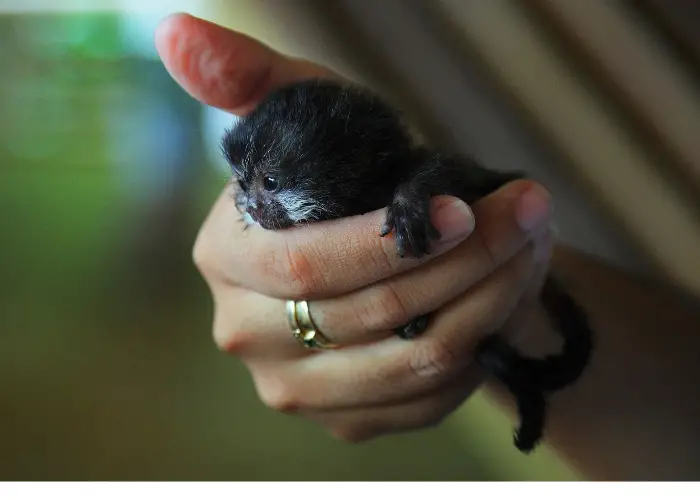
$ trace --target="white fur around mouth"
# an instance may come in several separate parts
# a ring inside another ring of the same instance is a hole
[[[293,221],[308,219],[321,208],[319,204],[312,194],[297,190],[294,191],[288,190],[279,193],[277,197],[278,202],[283,206],[289,218]]]

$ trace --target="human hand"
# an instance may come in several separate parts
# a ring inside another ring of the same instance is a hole
[[[250,371],[260,398],[274,410],[302,415],[323,424],[334,436],[355,442],[379,435],[424,427],[441,421],[466,399],[482,379],[472,360],[472,349],[485,336],[500,328],[514,335],[534,308],[547,267],[550,246],[548,195],[542,188],[529,181],[518,181],[503,188],[470,207],[449,196],[433,199],[432,221],[443,236],[429,256],[420,260],[398,258],[393,239],[377,237],[385,215],[383,211],[276,232],[253,227],[244,232],[231,192],[222,193],[202,227],[194,247],[194,260],[211,290],[215,306],[214,339],[222,349],[240,358]],[[285,57],[247,37],[188,15],[174,15],[163,21],[156,32],[156,46],[167,69],[186,91],[201,102],[241,115],[249,113],[268,92],[284,84],[311,77],[341,78],[330,70],[309,62]],[[285,299],[308,299],[315,322],[341,349],[313,351],[302,348],[292,336],[285,318]],[[409,342],[396,337],[391,330],[419,315],[434,312],[428,331]]]

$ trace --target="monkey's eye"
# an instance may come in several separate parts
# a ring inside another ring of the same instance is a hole
[[[265,189],[269,191],[274,191],[278,186],[278,181],[276,178],[269,176],[265,176],[263,180],[263,184]]]
[[[242,191],[247,191],[247,185],[244,180],[240,179],[238,179],[238,184]]]

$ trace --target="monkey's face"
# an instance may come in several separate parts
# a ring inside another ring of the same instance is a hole
[[[279,177],[271,175],[264,175],[247,179],[241,175],[237,180],[238,187],[237,202],[239,209],[245,213],[248,219],[266,229],[279,229],[293,225],[294,221],[288,216],[283,206],[279,203],[280,185]]]
[[[399,165],[410,142],[393,113],[373,96],[331,82],[311,81],[288,86],[271,93],[252,113],[239,119],[222,139],[222,150],[238,181],[241,192],[238,198],[238,207],[264,228],[278,229],[311,221],[342,217],[355,212],[371,210],[390,200],[394,185],[390,165]]]
[[[237,181],[239,192],[237,198],[239,209],[245,212],[251,220],[266,229],[280,229],[301,223],[312,217],[313,207],[312,201],[303,198],[295,187],[289,183],[289,178],[278,171],[259,169],[257,168],[253,170],[253,175],[237,175]]]
[[[280,229],[328,217],[331,213],[333,205],[332,198],[322,185],[318,185],[312,176],[305,175],[303,166],[282,168],[263,161],[255,164],[248,164],[248,168],[233,173],[237,180],[237,204],[240,210],[245,212],[251,220],[266,229]]]
[[[223,151],[232,169],[232,173],[237,183],[238,192],[236,198],[238,208],[257,224],[266,229],[280,229],[313,221],[335,217],[338,207],[338,173],[333,174],[334,159],[319,153],[318,148],[307,145],[306,141],[324,142],[315,135],[305,135],[300,127],[300,133],[292,133],[279,126],[262,126],[254,122],[244,121],[226,134],[223,143]]]

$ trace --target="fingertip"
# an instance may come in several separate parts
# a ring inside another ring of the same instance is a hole
[[[549,224],[552,210],[551,197],[547,190],[537,183],[531,182],[523,192],[521,192],[519,198],[516,203],[516,219],[522,230],[528,233],[537,232],[538,229]]]
[[[184,89],[192,94],[190,87],[191,83],[187,72],[188,61],[184,61],[181,55],[185,48],[185,43],[190,37],[191,27],[187,25],[195,19],[189,14],[178,12],[166,16],[159,22],[154,31],[154,43],[156,51],[165,67],[175,81],[179,83]]]
[[[179,12],[170,14],[160,20],[154,31],[154,43],[157,51],[161,57],[165,60],[169,59],[170,52],[170,48],[174,34],[187,22],[194,17],[184,12]]]
[[[245,34],[183,12],[169,14],[160,21],[154,32],[154,45],[165,67],[177,83],[194,98],[208,105],[239,115],[248,114],[268,92],[280,86],[308,78],[328,77],[335,78],[340,77],[331,70],[309,61],[286,56]]]
[[[175,13],[163,18],[155,29],[154,38],[156,49],[164,65],[173,78],[194,98],[208,105],[236,113],[251,107],[269,88],[269,78],[272,71],[279,63],[277,54],[261,43],[244,34],[186,13]]]

